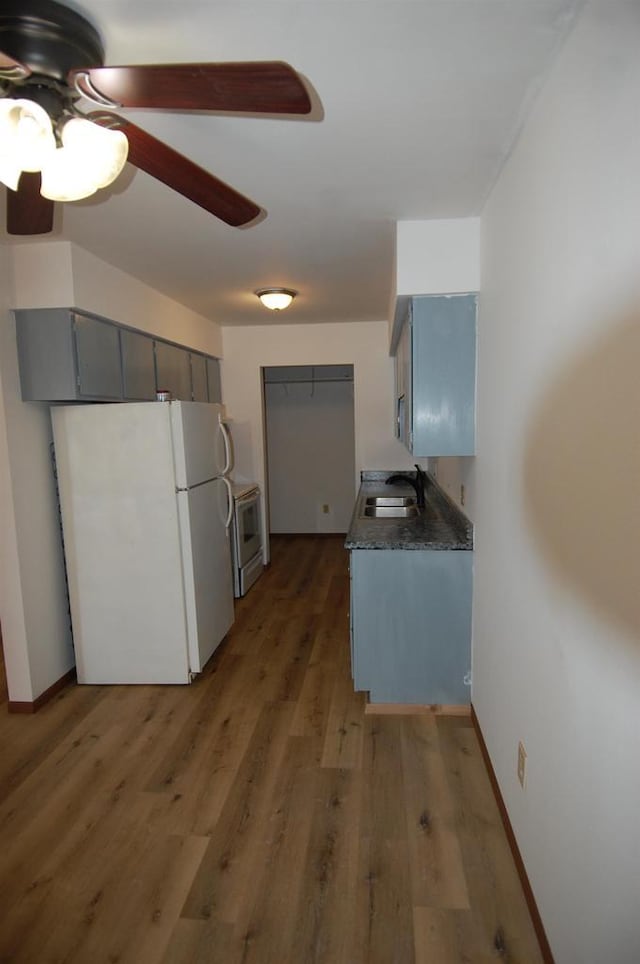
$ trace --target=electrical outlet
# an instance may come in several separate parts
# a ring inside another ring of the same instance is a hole
[[[323,514],[329,514],[329,505],[327,504],[323,504],[322,506],[322,510]]]
[[[526,764],[527,754],[523,743],[521,740],[518,745],[517,771],[518,779],[522,787],[525,788],[526,778]]]

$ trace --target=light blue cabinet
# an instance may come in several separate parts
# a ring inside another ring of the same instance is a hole
[[[22,396],[23,400],[50,401],[99,400],[122,400],[123,392],[119,329],[107,321],[91,315],[65,308],[48,309],[24,309],[15,311],[17,344]]]
[[[221,401],[219,360],[126,327],[88,312],[64,307],[60,308],[18,309],[14,310],[22,400],[55,402],[83,400],[122,401],[154,400],[158,389],[168,390],[179,400]]]
[[[470,702],[469,682],[471,649],[472,552],[455,550],[364,550],[351,550],[351,636],[352,670],[355,689],[368,691],[372,703],[398,703],[464,705]]]
[[[207,376],[207,361],[205,356],[198,354],[190,353],[192,397],[193,401],[204,402],[209,402]]]
[[[188,401],[192,400],[190,355],[188,351],[178,346],[157,340],[155,346],[157,391],[169,391],[174,399]]]
[[[213,357],[207,357],[207,372],[208,394],[209,403],[222,403],[221,379],[220,372],[220,364],[218,359]]]
[[[396,402],[397,434],[415,457],[440,456],[466,456],[475,454],[476,295],[415,296],[408,301],[396,353]]]
[[[125,329],[120,329],[120,334],[124,396],[128,400],[154,400],[156,395],[154,349],[154,343],[151,337],[141,333]]]

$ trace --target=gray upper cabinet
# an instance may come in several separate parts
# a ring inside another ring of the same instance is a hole
[[[98,318],[65,308],[50,309],[15,310],[17,340],[22,394],[23,400],[60,401],[87,400],[121,400],[123,395],[119,335],[118,327]]]
[[[216,403],[222,403],[221,381],[219,361],[217,358],[207,357],[206,361],[207,365],[208,397],[209,402]]]
[[[196,353],[83,311],[64,308],[15,309],[17,343],[22,397],[26,401],[131,401],[154,400],[157,390],[168,390],[177,400],[221,401],[219,359]]]
[[[207,360],[205,356],[198,354],[191,353],[190,357],[191,367],[192,397],[194,401],[205,402],[209,401],[207,377]]]
[[[414,297],[410,299],[396,354],[396,404],[397,432],[414,456],[465,456],[475,454],[476,295]]]
[[[129,400],[155,400],[155,381],[154,343],[152,338],[137,332],[124,329],[120,330],[124,397]]]
[[[181,400],[192,400],[190,353],[187,350],[165,342],[155,341],[156,363],[156,390],[161,391],[170,391],[174,399]]]

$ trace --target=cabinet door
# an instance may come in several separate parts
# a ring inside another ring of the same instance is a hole
[[[169,391],[176,400],[192,400],[191,384],[190,353],[176,346],[160,341],[155,341],[156,369],[156,391]]]
[[[222,398],[219,360],[217,358],[207,357],[207,374],[208,384],[209,402],[216,403],[222,403]]]
[[[205,356],[192,353],[190,357],[191,365],[192,395],[194,401],[205,402],[209,401],[207,378],[207,368]]]
[[[123,329],[120,333],[122,358],[124,398],[131,400],[153,400],[155,396],[155,371],[153,339],[149,336]]]
[[[73,345],[72,319],[68,308],[51,309],[19,309],[15,311],[17,344],[22,397],[23,401],[71,401],[77,398],[77,377]]]
[[[75,312],[73,316],[74,337],[77,363],[78,395],[83,398],[122,399],[122,377],[119,338],[119,330],[116,326]]]
[[[472,574],[472,553],[463,551],[433,550],[353,550],[351,554],[353,606],[354,610],[355,688],[369,691],[371,702],[462,705],[469,702],[468,676],[470,668]]]
[[[398,434],[401,440],[408,449],[412,451],[413,428],[412,357],[412,309],[409,305],[406,320],[403,327],[399,345],[400,365],[400,381],[402,388],[402,392],[397,401]]]
[[[412,453],[417,456],[458,456],[473,455],[475,450],[475,341],[476,298],[472,295],[464,296],[426,296],[413,299],[412,349]]]

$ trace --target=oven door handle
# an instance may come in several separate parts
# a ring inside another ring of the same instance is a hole
[[[228,512],[225,527],[228,529],[231,524],[233,516],[234,502],[232,488],[230,481],[226,476],[222,476],[221,478],[227,488],[228,504]]]

